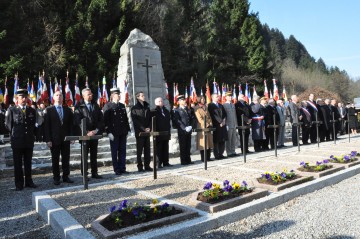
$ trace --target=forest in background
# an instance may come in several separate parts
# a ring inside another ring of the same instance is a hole
[[[298,94],[309,88],[317,86],[338,93],[343,100],[349,100],[360,95],[360,82],[349,77],[347,72],[335,66],[329,66],[321,59],[314,59],[303,44],[292,35],[286,38],[279,29],[274,29],[260,22],[257,13],[249,12],[250,2],[245,0],[61,0],[0,0],[0,71],[0,82],[3,89],[5,77],[8,77],[8,89],[12,89],[14,74],[19,72],[20,86],[25,87],[28,79],[37,83],[39,72],[46,71],[46,77],[64,79],[69,69],[70,85],[74,85],[76,72],[79,76],[79,84],[81,88],[85,85],[85,76],[89,77],[90,86],[94,89],[105,75],[109,88],[114,74],[117,70],[120,48],[132,29],[137,28],[151,36],[160,47],[165,77],[171,91],[172,82],[179,83],[180,94],[193,75],[196,87],[203,87],[207,81],[215,81],[231,85],[248,82],[250,86],[255,85],[260,94],[263,90],[263,80],[268,80],[268,87],[272,88],[272,78],[277,79],[280,92],[284,84],[288,94]]]

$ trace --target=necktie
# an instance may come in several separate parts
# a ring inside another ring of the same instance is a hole
[[[62,122],[63,119],[63,116],[62,111],[60,106],[58,106],[57,109],[59,116]]]
[[[89,102],[88,106],[89,112],[92,113],[92,106]]]

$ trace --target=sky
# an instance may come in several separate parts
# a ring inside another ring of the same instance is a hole
[[[267,23],[270,28],[276,28],[280,30],[287,39],[291,34],[305,46],[309,54],[317,60],[321,57],[327,66],[337,66],[341,70],[345,70],[351,78],[356,79],[360,78],[360,6],[360,0],[346,0],[342,1],[336,0],[303,0],[299,1],[293,0],[249,0],[250,4],[250,11],[259,14],[259,18],[262,24]]]

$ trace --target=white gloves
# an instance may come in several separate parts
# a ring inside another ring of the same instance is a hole
[[[192,126],[189,126],[185,127],[186,132],[190,132],[192,130]]]
[[[230,129],[228,128],[230,127],[226,126],[227,131]]]
[[[39,125],[38,123],[35,123],[35,124],[36,129]]]
[[[112,133],[110,133],[109,132],[108,137],[112,142],[114,139],[114,137]]]

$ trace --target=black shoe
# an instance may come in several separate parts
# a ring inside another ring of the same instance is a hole
[[[138,172],[144,172],[144,169],[142,168],[138,168]]]
[[[194,164],[194,162],[188,162],[188,164]]]
[[[54,185],[60,185],[60,180],[54,180]]]
[[[37,188],[37,185],[36,185],[32,182],[28,183],[27,184],[26,182],[25,187],[36,188]]]
[[[120,171],[121,174],[129,174],[129,172],[125,171]]]
[[[222,155],[220,155],[219,158],[221,159],[225,159],[228,158]]]
[[[15,187],[17,188],[14,190],[19,191],[23,190],[23,187]]]
[[[164,167],[160,164],[159,163],[158,168],[162,168]]]
[[[102,179],[103,177],[99,175],[96,173],[97,174],[92,174],[92,176],[90,177],[97,179]]]
[[[73,183],[75,182],[68,177],[64,177],[63,180],[63,182],[69,183]]]
[[[151,171],[152,173],[153,169],[153,167],[152,169],[149,165],[148,167],[145,167],[145,171]]]
[[[181,165],[188,165],[188,163],[181,163]]]
[[[122,174],[119,172],[117,172],[114,174],[120,176]]]
[[[174,166],[168,163],[163,165],[165,166],[163,167],[171,167]]]

